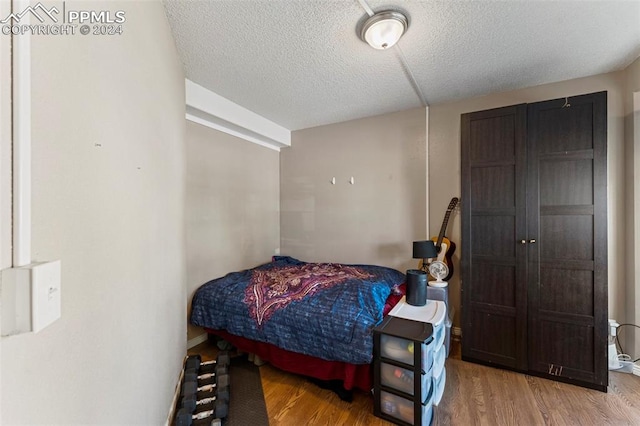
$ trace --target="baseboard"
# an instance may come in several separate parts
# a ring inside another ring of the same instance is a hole
[[[461,337],[462,336],[462,332],[460,327],[452,327],[452,335],[457,337]]]
[[[639,376],[640,376],[640,365],[634,364],[633,373],[634,375]]]
[[[168,416],[165,423],[165,426],[169,426],[173,424],[173,420],[175,416],[175,411],[177,407],[179,396],[180,396],[181,386],[184,376],[184,366],[186,362],[187,357],[185,356],[183,360],[183,364],[181,368],[178,380],[175,387],[174,394]]]
[[[208,336],[207,332],[202,334],[194,338],[188,340],[187,344],[187,348],[190,349],[198,345],[207,341]]]

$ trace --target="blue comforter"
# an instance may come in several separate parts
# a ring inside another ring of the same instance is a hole
[[[228,274],[224,277],[212,280],[199,288],[193,298],[191,320],[194,325],[215,329],[225,330],[233,334],[258,341],[270,343],[287,350],[330,360],[359,364],[371,363],[373,348],[372,329],[382,321],[385,302],[390,293],[405,280],[404,274],[391,268],[368,265],[348,265],[328,263],[309,263],[285,256],[277,256],[269,263],[256,268]]]

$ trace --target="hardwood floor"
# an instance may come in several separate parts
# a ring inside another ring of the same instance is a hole
[[[452,342],[452,354],[446,362],[447,380],[444,396],[439,406],[435,408],[433,425],[611,425],[640,425],[640,377],[629,374],[610,372],[608,394],[526,375],[465,362],[460,359],[460,342]],[[267,409],[271,426],[308,425],[330,425],[379,426],[392,424],[373,416],[373,400],[368,394],[356,392],[353,403],[343,402],[330,391],[321,389],[300,376],[292,375],[265,364],[260,368]],[[192,349],[189,353],[199,353],[206,359],[215,357],[218,349],[207,342]]]

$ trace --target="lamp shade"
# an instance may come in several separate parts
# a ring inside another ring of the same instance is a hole
[[[420,259],[434,258],[437,257],[437,251],[434,242],[431,240],[424,241],[413,241],[413,258]]]

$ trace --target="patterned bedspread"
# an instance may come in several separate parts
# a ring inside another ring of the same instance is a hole
[[[272,262],[253,269],[235,272],[209,282],[200,287],[193,298],[191,320],[192,324],[213,329],[221,329],[233,334],[259,341],[270,343],[285,349],[329,360],[360,364],[371,362],[373,349],[372,329],[382,321],[385,301],[394,289],[404,282],[405,275],[395,269],[369,265],[349,265],[329,263],[306,263],[287,256],[275,256]]]

